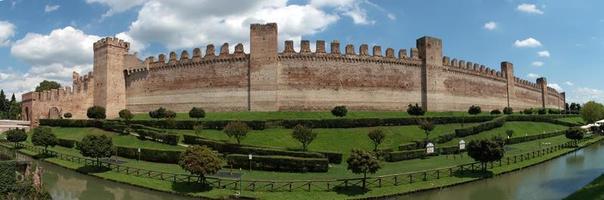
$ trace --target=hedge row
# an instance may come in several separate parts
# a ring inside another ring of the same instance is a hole
[[[177,145],[180,139],[180,135],[178,134],[168,132],[164,130],[148,127],[143,125],[135,124],[131,125],[131,126],[134,132],[136,132],[140,137],[138,138],[145,139],[149,139],[149,138],[154,141],[171,145]]]
[[[15,173],[17,170],[17,162],[14,160],[10,160],[8,161],[0,161],[0,194],[6,194],[13,191],[16,184],[16,178]]]
[[[553,137],[565,134],[566,130],[561,130],[563,131],[555,131],[542,134],[532,135],[528,136],[514,137],[507,139],[506,140],[506,144],[515,144],[530,141],[546,138]]]
[[[279,171],[286,172],[327,172],[329,167],[329,161],[325,158],[304,158],[284,156],[274,156],[258,155],[254,155],[250,162],[248,155],[238,154],[228,154],[226,158],[228,165],[234,168],[241,168],[248,169],[251,162],[251,168],[254,170]]]
[[[140,159],[145,161],[162,163],[166,163],[175,164],[179,161],[182,151],[172,150],[165,150],[155,149],[141,148]],[[128,147],[117,146],[117,155],[121,157],[133,159],[139,159],[138,148]]]
[[[371,118],[349,119],[345,118],[331,119],[314,119],[292,120],[282,120],[281,125],[286,128],[292,128],[297,125],[301,124],[307,127],[316,128],[351,128],[364,127],[387,126],[393,126],[416,125],[421,120],[429,120],[435,124],[462,123],[472,123],[488,121],[494,119],[495,116],[486,116],[471,116],[461,117],[457,116],[439,117],[416,117],[394,118]]]
[[[558,120],[559,119],[566,116],[563,115],[515,115],[511,116],[507,116],[506,121],[525,121],[540,122],[544,122],[561,125],[566,126],[575,126],[579,125],[577,123],[569,122]]]
[[[435,153],[429,154],[426,153],[426,148],[423,148],[411,150],[407,150],[387,152],[385,156],[385,160],[389,162],[394,162],[413,159],[422,158],[428,156],[432,156],[450,154],[456,154],[461,152],[465,152],[465,150],[460,151],[458,146],[453,146],[435,147]]]
[[[200,125],[205,129],[212,129],[221,130],[230,122],[233,120],[208,121],[184,120],[132,120],[131,123],[134,124],[139,124],[152,127],[167,129],[185,129],[192,130],[195,126]],[[266,121],[255,120],[253,121],[241,121],[248,125],[251,129],[256,130],[262,130],[266,129]]]
[[[74,148],[76,145],[77,141],[68,139],[57,138],[57,145],[60,146],[68,148]]]
[[[481,132],[489,130],[503,126],[506,120],[506,116],[502,116],[494,119],[490,121],[484,122],[477,125],[463,128],[455,129],[455,137],[463,137],[477,134]]]
[[[342,154],[333,152],[313,152],[291,151],[284,150],[271,148],[266,148],[228,143],[220,141],[212,140],[196,136],[188,135],[183,135],[183,141],[185,144],[200,145],[204,145],[209,147],[219,152],[224,153],[239,154],[270,155],[288,156],[292,157],[311,158],[327,158],[330,163],[334,163],[338,164],[342,162]]]

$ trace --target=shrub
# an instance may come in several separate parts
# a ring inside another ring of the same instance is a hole
[[[513,114],[513,109],[510,107],[506,107],[503,109],[503,113],[507,115]]]
[[[367,173],[375,174],[381,167],[378,159],[372,154],[363,150],[353,149],[347,161],[348,167],[346,168],[356,174],[363,174],[363,179],[362,186],[365,190],[366,184]]]
[[[128,109],[124,109],[120,111],[119,112],[119,117],[125,121],[127,122],[125,123],[129,123],[130,121],[134,116]]]
[[[290,172],[328,172],[329,163],[326,158],[302,158],[298,157],[261,155],[254,155],[251,161],[252,169],[255,170],[275,171]],[[238,154],[230,154],[226,156],[228,164],[234,168],[250,168],[250,161],[248,155]]]
[[[105,119],[106,117],[106,110],[104,107],[98,106],[93,106],[87,109],[87,117],[91,119]]]
[[[229,137],[234,137],[237,141],[238,144],[240,144],[240,141],[244,138],[245,138],[248,132],[249,132],[249,128],[246,124],[239,121],[236,121],[228,123],[224,129],[225,134]]]
[[[72,148],[76,146],[76,141],[74,140],[64,139],[58,138],[57,141],[57,145],[60,146],[68,148]]]
[[[198,120],[205,117],[205,113],[206,114],[204,109],[202,108],[197,107],[193,107],[189,112],[189,117],[192,118],[198,119]]]
[[[531,108],[527,108],[523,110],[523,114],[525,114],[529,115],[533,114],[533,109]]]
[[[331,111],[332,115],[336,116],[337,117],[342,117],[346,116],[348,111],[346,106],[338,106],[334,107]]]
[[[167,119],[172,119],[176,118],[176,114],[175,112],[170,110],[166,110],[164,118],[165,117]]]
[[[540,108],[539,110],[538,108],[538,113],[539,115],[543,115],[547,114],[547,110],[544,108]]]
[[[550,109],[552,108],[548,109],[548,113],[551,114],[560,114],[563,112],[559,109]]]
[[[217,173],[221,169],[223,164],[223,160],[218,157],[212,150],[204,146],[193,146],[187,148],[181,155],[178,164],[184,169],[192,174],[198,175],[203,177]]]
[[[472,115],[476,115],[481,113],[481,110],[480,106],[476,105],[473,105],[469,107],[468,112],[468,113]]]
[[[497,109],[495,109],[491,111],[490,114],[493,115],[497,115],[501,114],[501,111]]]
[[[301,125],[297,125],[293,130],[292,133],[292,137],[301,143],[303,148],[302,147],[303,151],[307,151],[307,146],[317,137],[317,133],[312,131],[312,129],[308,128],[305,127]]]
[[[481,139],[483,140],[474,140],[470,141],[467,148],[468,154],[471,157],[475,160],[481,162],[482,170],[486,170],[486,163],[495,161],[499,160],[503,157],[504,153],[503,146],[501,143],[491,140]]]
[[[149,112],[149,116],[154,119],[158,119],[165,118],[166,114],[166,109],[162,107],[161,107],[156,110],[151,111]]]
[[[121,157],[133,159],[138,159],[151,162],[168,163],[173,164],[177,164],[181,155],[182,151],[172,150],[153,149],[149,148],[141,148],[140,156],[139,158],[138,148],[128,147],[117,146],[117,155]]]
[[[25,129],[21,129],[17,128],[16,129],[12,129],[5,132],[6,138],[9,142],[13,142],[15,145],[15,147],[18,147],[18,143],[21,142],[26,141],[27,139],[27,134],[25,131]]]
[[[52,133],[52,129],[48,127],[36,127],[38,128],[34,128],[33,133],[31,139],[32,144],[36,146],[43,146],[44,148],[44,153],[46,154],[48,153],[47,149],[50,145],[50,147],[54,147],[57,143],[57,139],[54,133]]]
[[[407,113],[410,115],[415,116],[420,116],[425,114],[425,110],[420,106],[417,103],[414,105],[409,104],[407,109]]]
[[[88,157],[95,158],[98,166],[102,163],[98,162],[100,158],[107,158],[111,157],[112,153],[113,146],[112,139],[105,135],[86,135],[78,144],[77,148],[78,148],[83,156]]]
[[[429,133],[435,128],[434,124],[431,121],[427,120],[419,120],[418,124],[420,129],[424,130],[426,136],[425,141],[428,141],[429,137]]]
[[[67,119],[68,119],[72,118],[72,114],[68,112],[66,113],[64,113],[63,117]]]
[[[378,147],[384,140],[386,136],[382,129],[372,129],[368,134],[368,136],[371,141],[374,145],[374,152],[377,152],[378,148]]]

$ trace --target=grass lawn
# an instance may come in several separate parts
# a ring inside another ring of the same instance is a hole
[[[206,117],[201,120],[260,120],[283,119],[332,119],[337,118],[330,113],[332,112],[207,112]],[[387,118],[408,117],[412,117],[405,111],[386,111],[380,112],[358,111],[349,111],[345,118]],[[423,116],[469,116],[468,112],[458,112],[453,111],[449,112],[428,112]],[[147,113],[137,113],[134,118],[136,120],[151,119]],[[178,113],[175,119],[179,120],[190,119],[187,113]],[[489,115],[489,112],[483,112],[479,115]]]
[[[604,175],[601,175],[595,179],[591,182],[579,190],[566,197],[565,200],[583,200],[587,199],[594,200],[600,200],[604,199]]]
[[[507,137],[506,130],[513,130],[514,132],[513,137],[517,137],[531,135],[542,134],[548,132],[559,130],[564,130],[569,127],[549,123],[539,122],[517,122],[513,121],[511,122],[507,122],[501,127],[497,128],[487,131],[482,132],[476,135],[469,136],[461,138],[467,142],[471,140],[478,139],[489,139],[493,137],[498,136],[506,138]],[[446,145],[454,145],[458,143],[460,139],[457,138],[444,144]]]
[[[560,118],[559,120],[563,121],[576,123],[580,124],[584,124],[586,123],[583,119],[582,117],[568,117],[564,118]]]
[[[138,147],[159,149],[170,150],[184,150],[184,147],[172,145],[164,144],[156,142],[145,140],[139,140],[137,137],[129,135],[120,135],[117,133],[106,131],[100,129],[94,128],[70,128],[56,127],[52,127],[53,133],[59,138],[65,139],[69,139],[79,141],[85,136],[89,134],[101,135],[105,135],[111,137],[114,145],[118,146],[131,147]]]

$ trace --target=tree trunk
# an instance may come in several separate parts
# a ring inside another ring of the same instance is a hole
[[[362,184],[363,189],[366,189],[366,184],[367,172],[364,172],[364,176]]]

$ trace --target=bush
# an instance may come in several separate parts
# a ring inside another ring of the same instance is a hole
[[[146,148],[141,148],[140,157],[141,160],[152,162],[164,163],[177,164],[182,151],[172,150],[166,150]],[[139,159],[138,148],[128,147],[117,146],[117,155],[121,157],[132,159]]]
[[[491,111],[490,114],[493,115],[497,115],[501,114],[501,111],[497,109],[495,109]]]
[[[538,113],[539,115],[543,115],[547,114],[547,110],[544,108],[540,108],[539,110],[538,108]]]
[[[237,143],[240,144],[240,141],[247,136],[248,131],[249,133],[249,128],[246,124],[239,121],[235,121],[227,124],[224,129],[225,134],[230,138],[232,137],[236,139]]]
[[[170,110],[166,110],[164,118],[165,117],[167,119],[172,119],[176,118],[176,114],[175,112]]]
[[[67,119],[68,119],[72,118],[72,114],[68,112],[66,113],[64,113],[63,117]]]
[[[533,114],[533,109],[531,108],[527,108],[523,110],[523,114],[525,114],[529,115]]]
[[[189,117],[192,118],[198,119],[198,120],[205,117],[205,113],[206,114],[204,109],[197,107],[193,107],[189,112]]]
[[[253,170],[277,171],[288,172],[328,172],[329,163],[326,158],[304,158],[284,156],[274,156],[258,155],[254,155],[251,162]],[[248,155],[238,154],[230,154],[226,156],[227,163],[234,168],[241,168],[248,169],[250,166],[250,161]]]
[[[167,110],[165,108],[161,107],[156,110],[151,111],[149,112],[149,116],[154,119],[157,119],[166,118],[166,114]]]
[[[563,112],[559,109],[554,109],[550,108],[549,110],[548,108],[548,113],[551,114],[560,114]]]
[[[128,109],[124,109],[120,111],[119,112],[119,117],[127,122],[129,122],[134,116]]]
[[[9,142],[11,142],[15,143],[15,146],[17,146],[19,142],[23,142],[27,140],[27,134],[25,131],[25,129],[21,129],[17,128],[16,129],[12,129],[5,132],[6,138]]]
[[[407,113],[410,115],[415,116],[420,116],[425,114],[425,110],[420,106],[417,103],[414,105],[409,104],[407,109]]]
[[[468,112],[471,115],[476,115],[481,113],[481,109],[480,106],[476,105],[473,105],[469,107]]]
[[[332,115],[336,116],[337,117],[342,117],[346,116],[348,111],[346,106],[338,106],[334,107],[331,111]]]
[[[57,141],[57,145],[60,146],[68,148],[72,148],[76,146],[76,141],[74,140],[64,139],[58,138]]]
[[[98,106],[93,106],[87,109],[87,117],[91,119],[105,119],[106,117],[106,110],[104,107]]]
[[[503,113],[507,115],[513,114],[513,109],[510,107],[506,107],[503,109]]]

